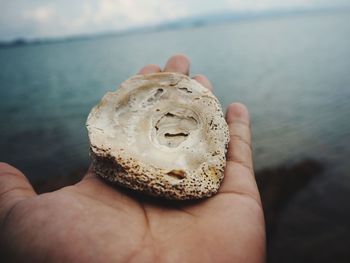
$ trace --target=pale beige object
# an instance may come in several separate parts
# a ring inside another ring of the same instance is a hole
[[[87,120],[87,124],[94,170],[96,174],[108,180],[132,189],[156,196],[160,196],[170,199],[196,199],[210,196],[217,192],[224,175],[225,155],[229,138],[228,127],[224,118],[221,107],[217,99],[211,92],[196,81],[184,75],[176,73],[155,73],[157,74],[137,75],[123,82],[117,91],[107,93],[102,99],[100,103],[91,110]]]

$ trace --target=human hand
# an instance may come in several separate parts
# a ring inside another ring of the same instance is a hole
[[[0,164],[0,253],[10,261],[23,262],[180,262],[263,262],[265,258],[265,233],[263,212],[253,172],[249,116],[246,108],[240,104],[230,104],[226,115],[231,137],[228,149],[224,180],[218,193],[213,197],[198,201],[179,202],[160,200],[151,197],[147,197],[119,187],[109,185],[89,171],[83,180],[76,184],[53,192],[37,195],[26,178],[19,170],[5,163]],[[169,58],[164,70],[189,74],[189,60],[180,54]],[[141,74],[160,72],[160,67],[150,64],[141,70]],[[205,76],[200,75],[193,78],[209,89],[213,88]]]

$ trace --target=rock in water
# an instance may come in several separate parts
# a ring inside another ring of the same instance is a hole
[[[199,83],[182,74],[174,73],[158,73],[145,75],[137,75],[123,82],[118,90],[114,92],[108,92],[102,99],[100,103],[91,110],[87,120],[87,125],[94,171],[98,175],[108,180],[129,188],[155,196],[178,200],[197,199],[211,196],[217,192],[224,175],[225,155],[229,138],[228,127],[223,115],[221,107],[216,97]]]

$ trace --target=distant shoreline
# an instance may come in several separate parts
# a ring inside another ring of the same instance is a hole
[[[279,10],[261,12],[226,12],[192,17],[188,17],[176,20],[166,22],[161,24],[138,27],[117,31],[91,34],[60,37],[27,39],[27,38],[20,37],[10,40],[4,41],[0,40],[0,48],[9,48],[26,46],[31,45],[41,45],[65,42],[70,42],[81,41],[100,38],[114,37],[121,36],[144,33],[149,33],[168,30],[175,30],[187,28],[201,27],[211,25],[226,23],[239,22],[264,19],[269,19],[289,17],[294,17],[306,15],[321,15],[339,13],[350,13],[350,5],[346,6],[332,7],[326,7],[315,9],[305,9]]]

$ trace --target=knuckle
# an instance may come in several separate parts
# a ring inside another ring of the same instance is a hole
[[[237,134],[231,134],[230,137],[231,140],[235,140],[239,143],[246,146],[251,152],[252,150],[252,146],[251,141],[242,137],[241,135]]]

